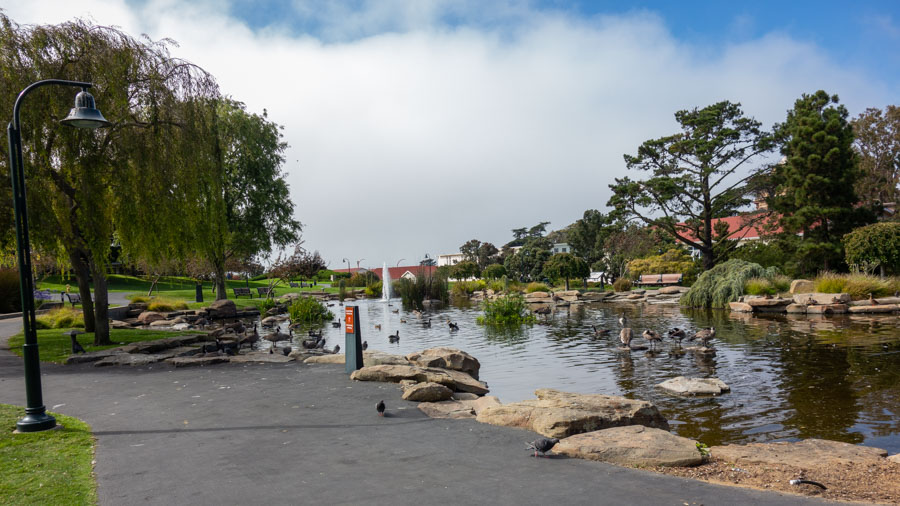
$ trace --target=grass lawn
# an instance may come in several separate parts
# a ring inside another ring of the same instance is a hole
[[[24,408],[5,404],[0,404],[0,485],[0,496],[5,504],[28,505],[42,505],[63,504],[70,505],[97,504],[96,483],[92,474],[92,461],[94,453],[94,442],[89,425],[77,419],[53,413],[62,428],[38,433],[16,434],[12,432],[17,420],[24,415]]]
[[[130,329],[110,329],[110,338],[113,344],[105,346],[93,346],[94,334],[90,333],[81,334],[77,336],[78,341],[88,352],[102,350],[136,342],[145,341],[196,333],[189,331],[177,332],[158,330]],[[41,361],[48,362],[64,363],[65,359],[71,354],[71,339],[61,333],[73,329],[43,329],[37,331],[39,350]],[[24,333],[19,333],[9,339],[9,346],[12,352],[21,356],[24,342]]]

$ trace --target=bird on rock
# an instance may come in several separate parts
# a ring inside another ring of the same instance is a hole
[[[335,328],[340,328],[341,324],[341,322],[339,321],[334,321],[330,323],[332,323],[332,327]]]
[[[386,409],[383,399],[376,405],[376,409],[378,413],[378,415],[383,417]]]
[[[397,330],[395,334],[391,335],[389,335],[389,342],[393,343],[395,342],[399,342],[400,339],[399,334],[399,330]]]
[[[376,324],[374,327],[375,329],[380,331],[382,327],[381,324]]]
[[[656,343],[661,342],[662,338],[659,333],[652,330],[647,329],[642,333],[642,337],[650,343],[652,348]]]
[[[534,457],[538,456],[539,451],[543,457],[548,452],[559,442],[559,438],[542,438],[529,443],[526,449],[534,450]]]

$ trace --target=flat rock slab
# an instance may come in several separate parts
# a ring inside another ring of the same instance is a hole
[[[576,434],[614,427],[629,425],[641,425],[668,430],[668,423],[655,406],[649,402],[599,394],[582,394],[563,392],[551,389],[540,389],[535,392],[538,399],[518,402],[487,408],[478,414],[477,420],[483,423],[528,429],[548,437],[562,438]]]
[[[785,308],[786,313],[793,314],[806,314],[808,305],[804,304],[798,304],[794,303],[787,306]]]
[[[679,376],[665,381],[655,386],[678,395],[718,395],[722,393],[730,391],[730,387],[718,378],[691,378]]]
[[[797,442],[753,443],[745,445],[735,445],[715,446],[710,449],[712,456],[738,464],[748,462],[778,465],[789,465],[804,468],[811,468],[850,463],[862,464],[882,462],[887,455],[885,450],[877,448],[860,446],[847,443],[817,439],[809,439]]]
[[[900,464],[900,454],[895,454],[888,457],[887,458],[888,460],[893,462],[897,464]]]
[[[439,402],[423,402],[418,404],[417,408],[431,418],[448,419],[475,419],[478,413],[487,408],[500,405],[499,398],[492,396],[486,396],[471,400],[451,400]]]
[[[815,305],[845,304],[850,302],[851,298],[849,294],[845,293],[795,293],[792,298],[793,302],[800,304]]]
[[[842,314],[848,312],[848,306],[845,304],[828,304],[826,305],[809,305],[807,308],[807,314]]]
[[[351,379],[362,381],[398,382],[404,379],[410,379],[420,382],[433,382],[442,384],[456,391],[468,392],[483,395],[489,391],[486,385],[463,372],[436,368],[429,368],[410,365],[378,365],[374,366],[367,366],[355,371],[351,375]]]
[[[405,389],[401,399],[417,402],[438,402],[450,400],[453,394],[452,390],[442,384],[430,382],[418,383]]]
[[[244,354],[239,354],[234,356],[228,357],[230,362],[235,363],[285,363],[295,361],[290,356],[286,356],[281,353],[272,353],[255,351]]]
[[[310,356],[302,360],[307,364],[345,364],[346,359],[344,354],[330,354],[328,355],[324,355]]]
[[[207,340],[207,336],[203,334],[197,334],[193,335],[186,335],[141,342],[136,343],[119,348],[128,353],[155,353],[172,348],[193,344],[202,340]]]
[[[80,354],[75,354],[71,355],[66,359],[65,364],[71,364],[93,362],[109,357],[120,354],[125,353],[121,348],[111,348],[111,349],[88,352]]]
[[[134,354],[120,353],[94,362],[94,367],[113,366],[142,366],[162,361],[169,357],[164,355],[150,354]]]
[[[744,302],[756,309],[760,310],[763,308],[773,308],[786,306],[794,302],[792,299],[780,298],[771,298],[758,297],[754,298],[747,298]]]
[[[427,349],[420,352],[415,352],[404,356],[408,362],[424,367],[434,367],[459,371],[466,373],[478,380],[480,365],[478,360],[466,352],[458,349],[447,347],[436,347]]]
[[[631,425],[578,434],[563,439],[555,446],[554,451],[571,457],[602,461],[624,466],[658,466],[681,467],[694,466],[702,463],[703,458],[697,448],[695,441],[669,433],[668,431],[636,425]]]
[[[176,367],[201,366],[210,365],[221,363],[229,362],[232,357],[222,356],[205,356],[203,357],[178,357],[165,360],[168,363]]]
[[[366,350],[363,354],[364,366],[385,365],[409,365],[409,361],[400,355],[394,355],[376,351],[370,352]],[[326,355],[319,355],[307,356],[303,358],[303,363],[314,364],[345,364],[345,354],[328,354]]]
[[[848,312],[856,314],[861,313],[890,313],[900,311],[900,307],[896,304],[881,304],[877,305],[852,306],[848,308]]]
[[[754,307],[746,303],[740,302],[730,302],[729,305],[731,311],[738,312],[752,312]]]

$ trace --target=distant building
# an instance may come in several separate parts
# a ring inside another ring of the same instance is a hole
[[[392,281],[402,278],[414,280],[420,271],[426,275],[432,275],[437,271],[437,266],[427,266],[414,265],[408,266],[389,267],[388,270]],[[381,281],[383,273],[383,267],[374,267],[368,269],[364,268],[338,269],[334,269],[335,272],[348,272],[352,274],[359,272],[361,273],[370,272],[376,276]]]
[[[461,253],[454,253],[452,254],[443,254],[438,256],[437,263],[437,267],[448,265],[446,266],[451,266],[463,261],[465,256]]]
[[[552,254],[563,253],[571,253],[572,251],[570,246],[566,243],[555,243],[552,248]]]

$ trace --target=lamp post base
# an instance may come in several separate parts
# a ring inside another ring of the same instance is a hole
[[[17,422],[16,427],[19,433],[24,433],[37,432],[52,429],[56,427],[56,419],[52,416],[45,413],[47,412],[37,413],[27,413],[27,411],[25,416]]]

